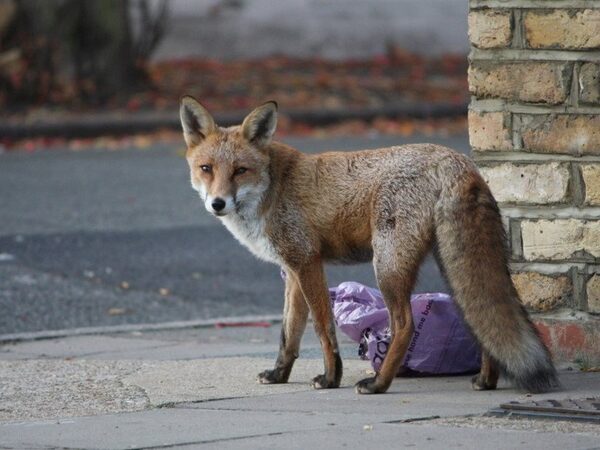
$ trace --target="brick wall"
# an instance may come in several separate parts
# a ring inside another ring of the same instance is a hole
[[[600,1],[578,0],[470,0],[469,33],[471,44],[469,82],[472,97],[469,114],[469,135],[474,157],[501,207],[510,239],[513,278],[523,300],[531,310],[547,312],[566,308],[600,314]]]

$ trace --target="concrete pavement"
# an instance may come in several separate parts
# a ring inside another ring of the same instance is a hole
[[[391,448],[415,447],[429,449],[466,448],[591,449],[600,447],[600,426],[591,424],[482,417],[485,412],[505,402],[549,398],[558,399],[597,396],[600,389],[600,373],[586,373],[565,366],[559,371],[564,390],[540,395],[532,395],[517,391],[505,382],[497,391],[475,392],[470,389],[469,376],[396,379],[387,395],[359,396],[353,391],[352,384],[367,375],[371,365],[356,358],[356,345],[340,334],[344,367],[343,385],[340,389],[317,391],[310,387],[308,380],[322,370],[321,354],[314,332],[307,330],[301,354],[288,385],[258,385],[254,379],[259,371],[272,366],[276,354],[279,324],[268,327],[207,327],[194,329],[83,336],[6,344],[0,347],[0,448],[91,448],[110,449],[141,448],[309,448],[317,446],[357,448],[385,445]]]

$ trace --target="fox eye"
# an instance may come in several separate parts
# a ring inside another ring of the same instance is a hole
[[[236,169],[235,168],[234,175],[240,175],[246,173],[248,169],[244,167],[240,167]]]
[[[207,173],[211,173],[212,171],[212,166],[210,165],[200,165],[200,169],[204,172]]]

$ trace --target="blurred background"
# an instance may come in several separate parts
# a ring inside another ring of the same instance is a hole
[[[122,117],[110,118],[110,113],[130,114],[150,124],[129,127],[126,132],[178,128],[175,112],[180,95],[193,94],[212,111],[225,113],[224,122],[235,122],[242,112],[267,99],[277,99],[285,119],[279,125],[280,132],[298,134],[314,132],[314,127],[337,125],[330,131],[344,133],[400,133],[450,131],[463,127],[467,100],[466,55],[468,51],[466,2],[450,2],[443,0],[395,0],[357,1],[289,0],[278,2],[263,0],[0,0],[0,114],[5,126],[0,128],[1,144],[7,148],[56,144],[56,138],[74,138],[123,133],[122,127],[110,125]],[[64,122],[93,112],[101,113],[105,132]]]
[[[253,106],[271,98],[279,102],[280,112],[276,138],[306,152],[363,149],[426,141],[439,143],[467,153],[467,2],[440,0],[67,0],[0,0],[0,341],[13,339],[12,333],[206,319],[227,316],[281,314],[283,287],[278,268],[257,260],[231,236],[216,219],[207,214],[190,186],[178,111],[178,99],[185,94],[195,95],[214,115],[220,125],[238,124]],[[327,268],[330,286],[349,280],[376,285],[370,264]],[[433,261],[428,259],[415,291],[433,292],[447,289]]]

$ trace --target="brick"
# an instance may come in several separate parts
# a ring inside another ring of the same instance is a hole
[[[596,366],[600,360],[600,320],[593,318],[575,321],[571,318],[544,318],[539,317],[533,317],[534,323],[544,342],[550,351],[555,362],[562,361],[572,363],[574,359],[578,359],[589,368]]]
[[[596,104],[600,104],[600,64],[586,63],[581,65],[579,73],[579,99],[580,103]]]
[[[572,284],[570,278],[564,275],[554,276],[544,275],[533,272],[524,272],[511,275],[513,281],[523,303],[528,309],[538,312],[546,312],[568,304],[572,295]]]
[[[600,10],[592,9],[585,9],[581,10],[551,10],[529,11],[524,14],[523,20],[526,40],[529,47],[536,49],[546,48],[553,49],[593,49],[600,48]]]
[[[592,313],[600,313],[600,275],[595,273],[589,280],[586,287],[587,293],[588,311]]]
[[[554,162],[546,164],[531,164],[527,165],[506,163],[490,167],[481,167],[480,171],[483,177],[490,187],[497,201],[501,203],[526,204],[548,204],[564,202],[569,198],[569,189],[570,171],[568,165]]]
[[[564,153],[576,155],[600,155],[600,115],[562,115],[521,116],[521,134],[523,141],[523,148],[528,151],[533,151],[543,153]]]
[[[511,17],[512,16],[510,10],[477,10],[469,12],[468,19],[468,32],[471,43],[476,47],[484,49],[495,48],[504,48],[510,46],[512,38]]]
[[[585,186],[585,197],[584,204],[589,205],[596,206],[600,205],[600,164],[585,164],[580,166]]]
[[[579,259],[584,257],[587,261],[592,257],[596,258],[600,257],[600,221],[589,221],[574,219],[559,219],[555,220],[541,220],[537,221],[525,220],[521,222],[521,230],[523,245],[523,255],[526,260],[559,260],[573,258]]]
[[[512,143],[510,121],[510,114],[502,112],[478,112],[470,110],[468,114],[469,132],[469,139],[471,147],[475,150],[482,151],[505,151],[512,150]]]
[[[568,96],[571,82],[571,64],[563,62],[509,62],[475,61],[470,64],[468,75],[470,92],[479,98],[501,98],[509,100],[536,103],[559,104],[565,102]]]

